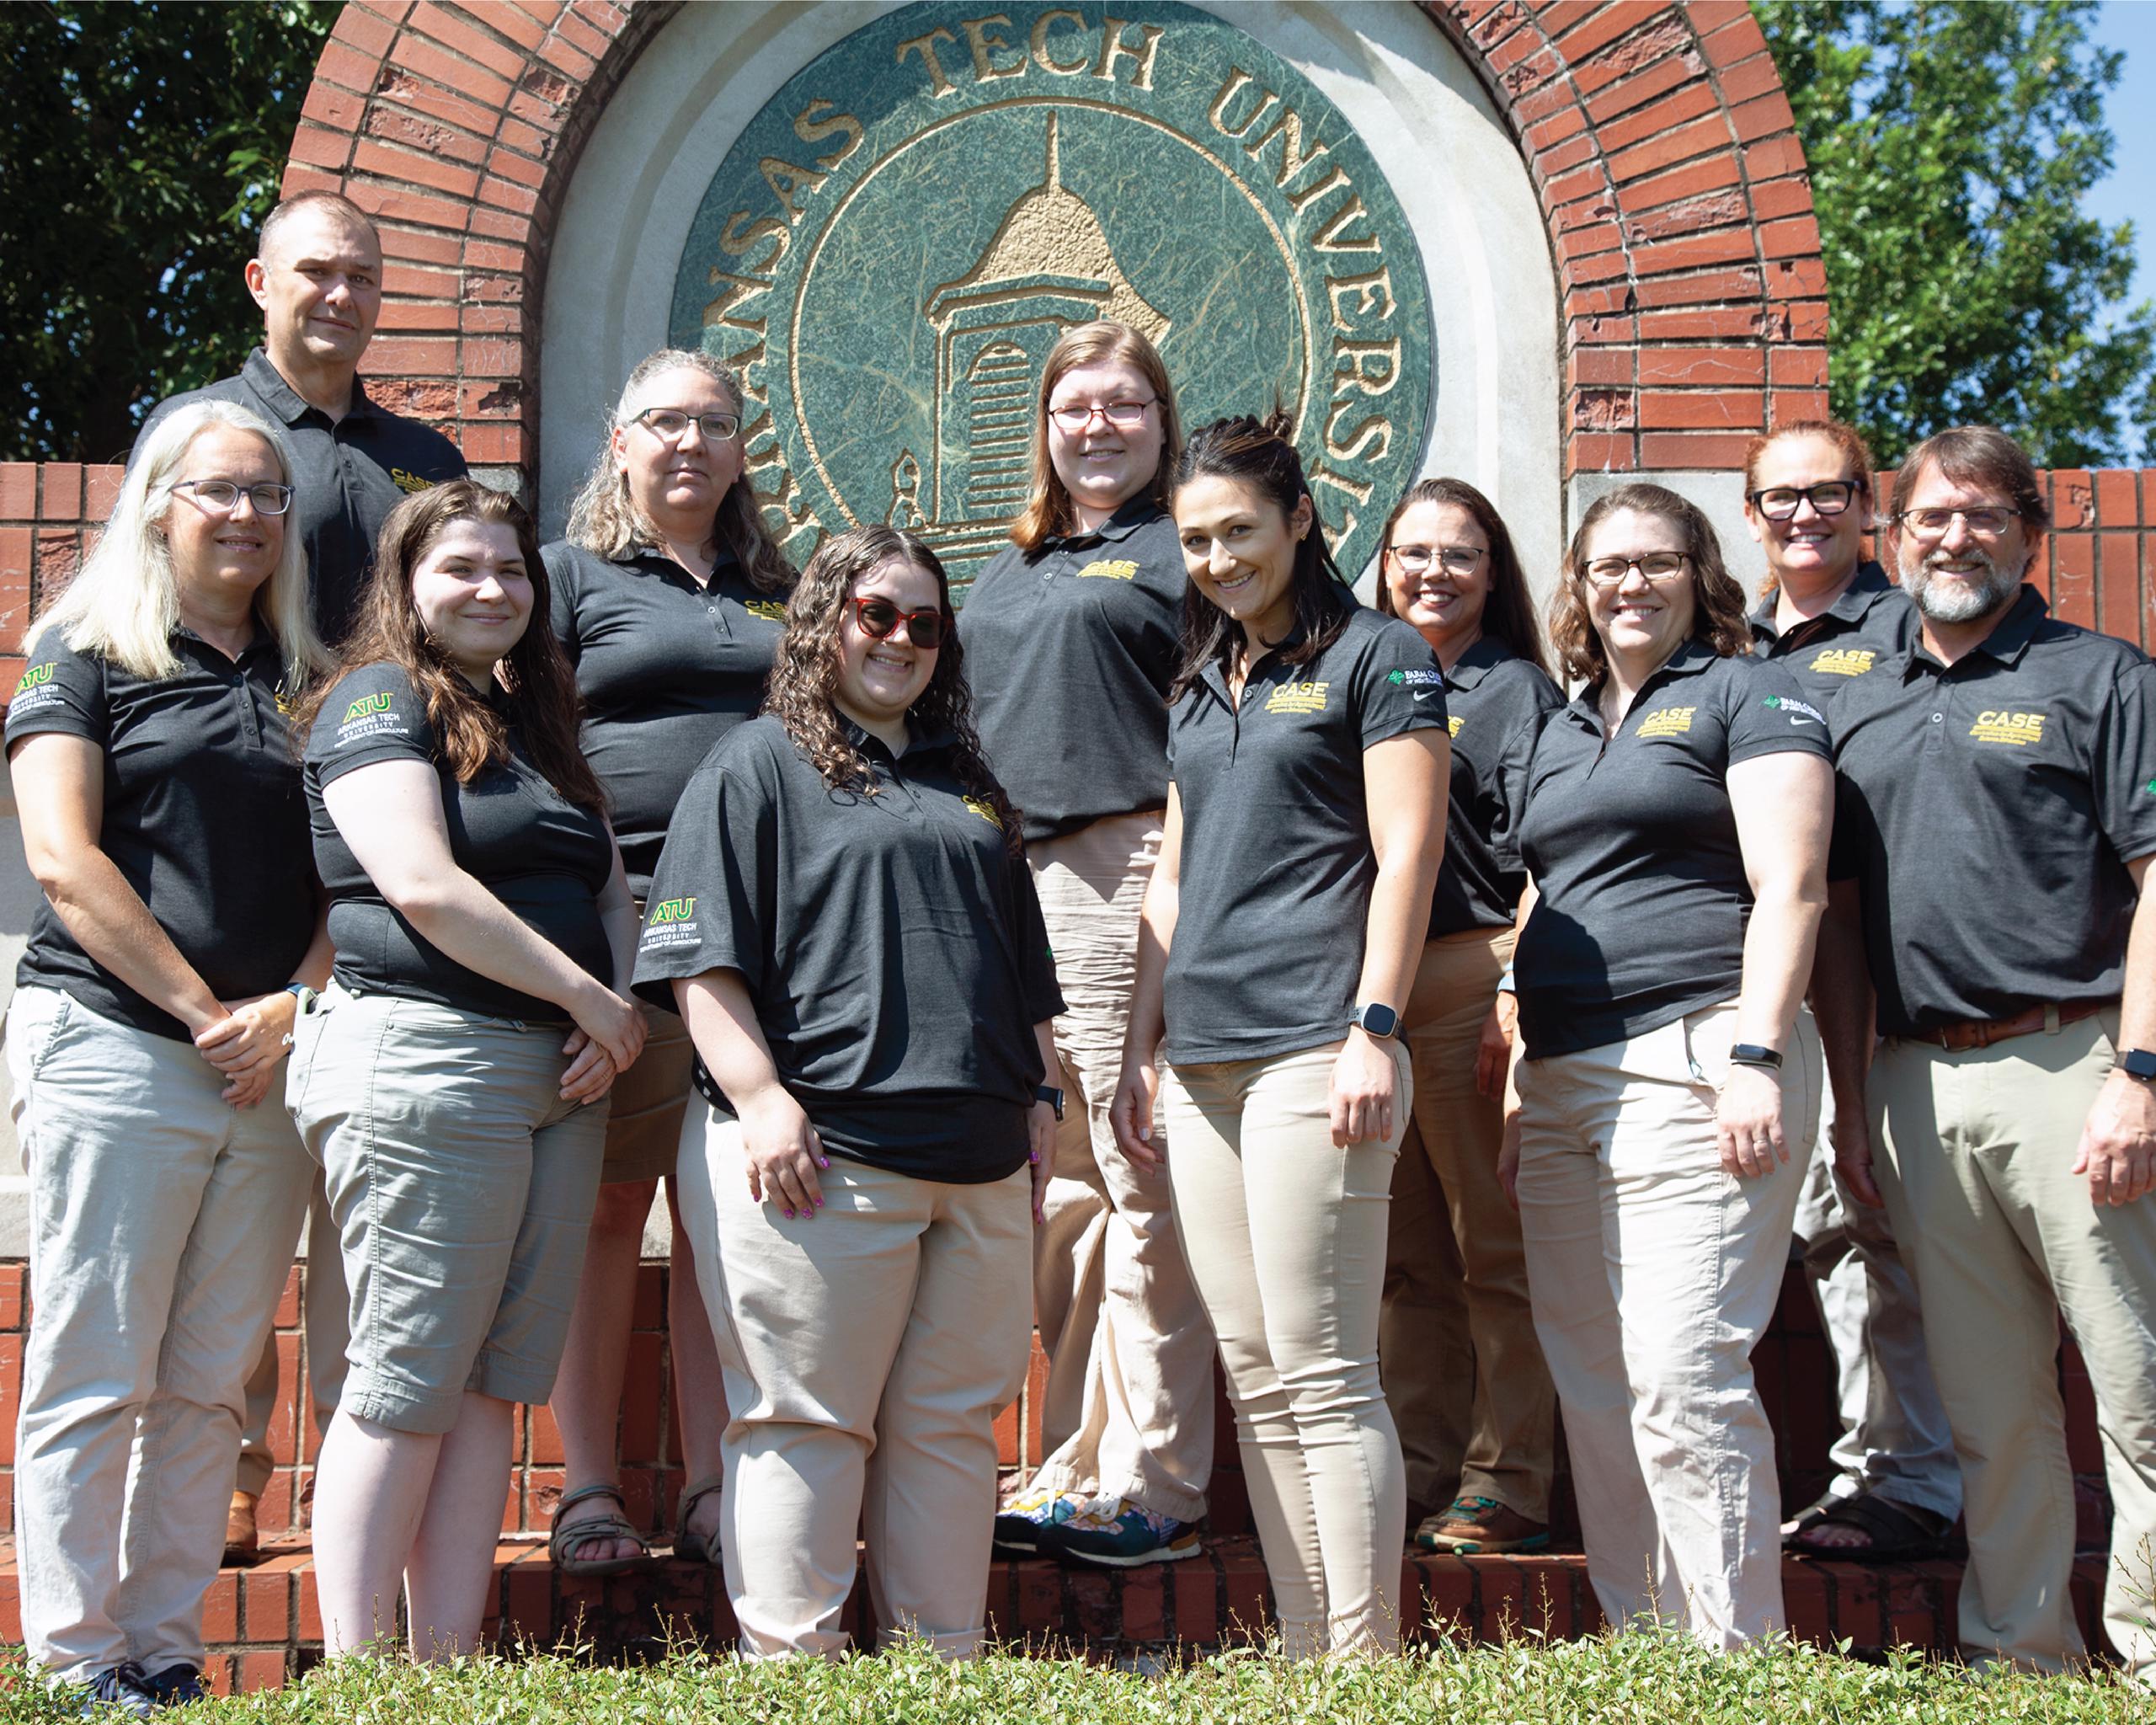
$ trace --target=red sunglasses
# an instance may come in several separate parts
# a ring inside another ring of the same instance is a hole
[[[902,612],[892,601],[878,596],[853,596],[847,601],[853,608],[859,628],[870,638],[879,640],[889,638],[903,622],[910,644],[924,650],[935,650],[942,644],[948,621],[938,608]]]

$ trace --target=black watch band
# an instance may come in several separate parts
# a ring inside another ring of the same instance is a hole
[[[1739,1044],[1732,1046],[1730,1054],[1731,1064],[1749,1065],[1779,1071],[1783,1065],[1784,1059],[1780,1052],[1760,1044]]]
[[[2125,1071],[2129,1077],[2145,1082],[2156,1081],[2156,1051],[2139,1049],[2121,1050],[2116,1063],[2118,1069]]]
[[[1059,1088],[1043,1085],[1036,1087],[1035,1101],[1047,1103],[1051,1107],[1056,1119],[1059,1122],[1065,1119],[1065,1092]]]

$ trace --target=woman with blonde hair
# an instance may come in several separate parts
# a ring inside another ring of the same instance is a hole
[[[946,1658],[970,1657],[983,1640],[996,1474],[994,1415],[1018,1393],[1027,1363],[1032,1215],[1052,1167],[1055,1122],[1042,1083],[1062,1001],[1014,811],[975,738],[944,569],[925,542],[890,526],[865,526],[825,541],[794,595],[765,715],[732,731],[689,782],[656,869],[636,974],[644,999],[675,1002],[694,1039],[703,1108],[684,1135],[678,1181],[727,1377],[723,1565],[744,1656],[838,1655],[863,1530],[873,1610],[887,1641],[918,1636]]]
[[[1049,1369],[1041,1427],[1046,1458],[996,1519],[996,1544],[1004,1550],[1123,1567],[1195,1556],[1214,1446],[1211,1338],[1185,1264],[1165,1178],[1115,1153],[1108,1119],[1131,998],[1139,907],[1160,852],[1166,794],[1166,708],[1186,577],[1166,498],[1182,438],[1172,386],[1153,343],[1129,325],[1103,320],[1070,329],[1049,353],[1034,404],[1031,495],[1004,549],[974,583],[961,618],[985,752],[1023,813],[1023,836],[1068,1004],[1057,1023],[1053,1084],[1064,1093],[1057,1161],[1034,1267],[1034,1304]]]
[[[291,519],[291,460],[280,432],[243,407],[202,402],[170,414],[141,446],[99,543],[61,599],[33,624],[4,732],[27,860],[43,891],[7,1015],[5,1045],[29,1193],[31,1331],[24,1356],[14,1472],[23,1631],[33,1659],[53,1679],[136,1713],[202,1696],[202,1599],[220,1565],[248,1374],[266,1336],[311,1187],[311,1169],[283,1108],[282,1065],[301,993],[327,980],[328,963],[286,709],[323,655],[307,616],[306,562]]]
[[[667,349],[649,355],[629,373],[593,470],[571,510],[567,536],[542,551],[552,587],[552,624],[574,672],[582,708],[581,746],[608,796],[630,889],[642,911],[668,824],[690,777],[720,739],[760,710],[795,573],[774,543],[744,471],[740,382],[720,361],[698,351]],[[650,1546],[628,1516],[617,1478],[616,1435],[628,1354],[627,1338],[646,1220],[662,1175],[670,1195],[694,1055],[678,1017],[658,1006],[643,1052],[613,1090],[601,1189],[552,1408],[562,1438],[565,1480],[549,1545],[556,1566],[572,1575],[619,1573],[648,1562]],[[691,1245],[675,1203],[667,1298],[675,1415],[687,1467],[676,1513],[675,1556],[715,1562],[725,1397]]]

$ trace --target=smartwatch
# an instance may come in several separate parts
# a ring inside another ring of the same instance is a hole
[[[2144,1082],[2156,1081],[2156,1052],[2140,1049],[2121,1050],[2116,1065],[2131,1078]]]
[[[294,983],[287,985],[284,991],[296,999],[297,1013],[304,1015],[310,1012],[319,996],[315,991],[303,984]]]
[[[1360,1006],[1351,1022],[1351,1028],[1358,1028],[1372,1037],[1382,1039],[1395,1037],[1399,1027],[1399,1016],[1396,1010],[1381,1003],[1372,1002]]]
[[[1743,1065],[1778,1071],[1783,1066],[1784,1058],[1781,1053],[1761,1044],[1738,1044],[1732,1047],[1729,1058],[1732,1065]]]
[[[1035,1101],[1048,1103],[1051,1108],[1056,1119],[1059,1122],[1065,1119],[1065,1092],[1059,1088],[1043,1085],[1035,1087]]]

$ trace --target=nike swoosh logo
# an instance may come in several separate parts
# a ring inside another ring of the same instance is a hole
[[[1418,703],[1428,699],[1437,692],[1432,691],[1416,692],[1412,698]]]
[[[1818,722],[1807,718],[1793,715],[1789,717],[1789,723],[1793,726],[1797,726],[1812,724]]]

